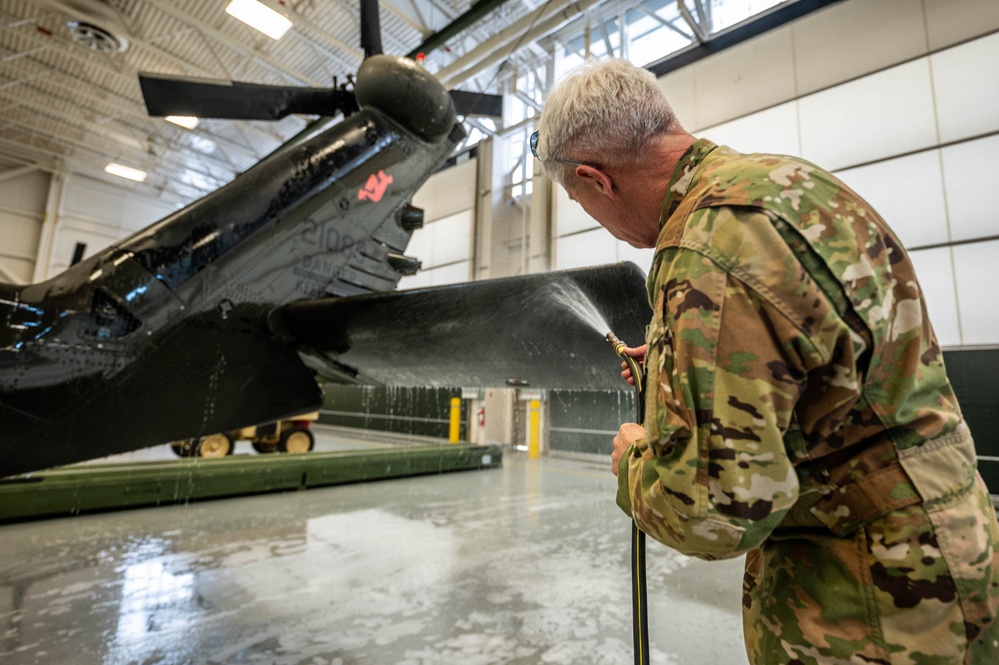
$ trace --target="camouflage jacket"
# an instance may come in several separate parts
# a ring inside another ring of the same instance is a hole
[[[822,526],[842,535],[894,509],[971,490],[975,482],[974,450],[949,383],[912,266],[893,232],[867,203],[828,173],[802,160],[768,155],[743,155],[701,139],[680,160],[669,183],[655,259],[647,282],[654,315],[647,333],[646,434],[620,462],[618,503],[649,535],[682,552],[708,559],[740,556],[772,535],[797,528]]]

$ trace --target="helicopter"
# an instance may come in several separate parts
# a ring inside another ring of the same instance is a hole
[[[414,192],[444,163],[464,136],[455,105],[472,114],[482,96],[451,95],[434,76],[410,59],[381,53],[376,0],[362,1],[362,42],[366,56],[351,83],[322,91],[271,86],[218,84],[144,74],[140,80],[149,113],[273,119],[289,113],[314,113],[322,117],[228,184],[42,283],[0,287],[0,478],[259,423],[273,422],[320,407],[323,395],[317,380],[370,385],[513,386],[577,389],[620,389],[615,358],[592,326],[552,303],[552,296],[569,290],[601,311],[618,332],[637,340],[648,314],[643,275],[634,264],[528,275],[434,288],[394,291],[401,278],[420,269],[419,260],[403,254],[413,232],[424,224],[422,211],[410,205]]]

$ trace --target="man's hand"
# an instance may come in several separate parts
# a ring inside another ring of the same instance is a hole
[[[624,354],[635,359],[640,366],[644,361],[646,353],[647,345],[643,345],[636,348],[625,348],[623,351]],[[621,376],[629,385],[635,385],[635,379],[632,375],[628,362],[622,361],[621,365],[622,369]]]
[[[622,457],[635,441],[644,437],[645,431],[643,426],[633,423],[624,423],[619,427],[619,432],[613,441],[614,449],[612,453],[612,469],[615,476],[617,476],[620,461]]]

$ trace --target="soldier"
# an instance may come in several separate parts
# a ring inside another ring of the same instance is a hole
[[[990,497],[977,471],[973,442],[950,385],[911,262],[895,235],[869,204],[826,171],[797,158],[736,152],[683,131],[651,74],[622,60],[586,65],[567,76],[551,91],[531,145],[549,176],[616,237],[638,247],[657,248],[647,285],[653,314],[645,345],[628,353],[643,359],[647,376],[645,425],[623,424],[614,440],[613,468],[619,479],[618,503],[648,535],[684,553],[711,560],[746,555],[743,604],[745,642],[752,664],[907,663],[999,663],[999,530]]]

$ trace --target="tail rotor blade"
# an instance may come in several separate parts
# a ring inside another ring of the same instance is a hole
[[[146,74],[140,74],[140,84],[148,112],[154,116],[174,115],[246,120],[278,120],[290,114],[333,115],[344,106],[343,93],[334,89],[311,88],[203,80]]]
[[[467,91],[452,89],[450,93],[455,105],[457,115],[481,115],[502,118],[502,96],[493,94]]]
[[[138,75],[148,113],[153,116],[189,116],[237,120],[278,120],[290,114],[330,116],[342,111],[346,117],[359,109],[354,93],[344,86],[328,88],[316,88],[259,84],[201,79],[145,73]],[[383,54],[378,0],[360,0],[360,37],[365,59]],[[452,90],[450,94],[457,114],[502,117],[502,98],[498,95],[475,92]]]

